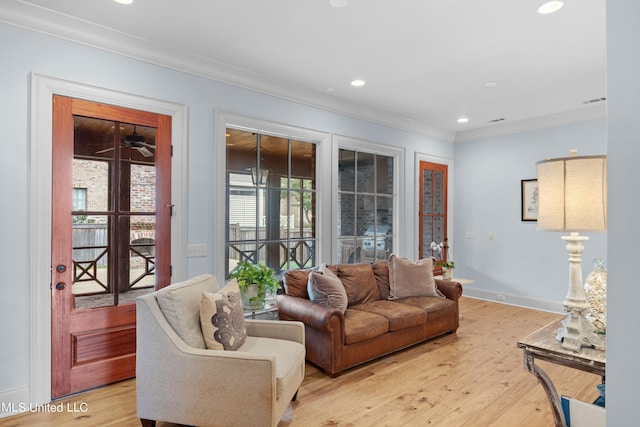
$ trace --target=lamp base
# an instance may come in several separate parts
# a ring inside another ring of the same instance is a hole
[[[557,340],[562,342],[562,348],[579,353],[582,347],[593,348],[599,350],[605,350],[605,338],[592,331],[583,311],[584,310],[568,309],[568,313],[566,318],[562,320],[562,327],[558,329]]]
[[[581,255],[584,248],[582,243],[589,238],[585,236],[580,236],[577,232],[573,232],[568,236],[562,236],[561,239],[567,242],[566,248],[569,254],[570,275],[569,288],[566,298],[563,304],[567,313],[567,317],[562,321],[563,327],[559,329],[556,339],[562,342],[562,348],[576,352],[579,352],[582,347],[586,347],[602,349],[604,348],[601,338],[597,336],[584,316],[590,308],[590,305],[586,298],[583,287],[582,280]]]

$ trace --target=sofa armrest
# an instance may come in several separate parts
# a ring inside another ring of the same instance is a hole
[[[341,326],[344,322],[344,314],[338,309],[329,307],[314,303],[309,300],[284,294],[277,295],[277,301],[278,311],[281,319],[286,320],[294,320],[299,321],[312,328],[320,330],[328,330],[333,329],[332,323],[337,322]]]
[[[462,286],[459,282],[451,281],[446,281],[438,279],[434,279],[439,290],[449,299],[457,302],[462,295],[463,290]]]
[[[247,332],[247,335],[251,336],[280,339],[297,342],[304,345],[305,334],[304,333],[304,324],[297,321],[284,321],[244,319]]]

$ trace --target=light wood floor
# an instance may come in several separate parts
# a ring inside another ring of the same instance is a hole
[[[280,423],[280,427],[339,426],[408,426],[481,427],[490,426],[521,427],[552,426],[553,421],[546,396],[534,377],[523,369],[522,350],[515,347],[518,339],[563,316],[463,297],[461,301],[462,320],[457,334],[445,336],[380,359],[353,369],[336,378],[329,378],[311,365],[307,365],[307,372],[296,401],[291,404]],[[0,426],[139,426],[135,403],[135,380],[129,380],[74,396],[54,403],[66,405],[62,413],[43,412],[17,415],[0,420]],[[597,376],[543,362],[538,362],[554,381],[559,393],[592,402],[597,396],[596,385],[601,381]],[[86,412],[66,412],[75,409],[85,408]],[[175,426],[168,423],[157,423],[161,427]]]

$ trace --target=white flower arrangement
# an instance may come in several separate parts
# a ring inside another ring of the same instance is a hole
[[[431,242],[431,251],[437,251],[441,254],[441,258],[445,260],[447,251],[451,248],[451,244],[446,237],[442,242],[438,243],[434,242]],[[450,269],[455,269],[455,262],[451,259],[445,262],[441,260],[436,263],[436,266],[439,266]]]

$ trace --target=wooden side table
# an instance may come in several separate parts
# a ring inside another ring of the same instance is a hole
[[[536,359],[546,361],[592,373],[601,376],[604,384],[606,367],[606,352],[602,350],[597,350],[583,347],[580,352],[576,352],[564,349],[561,342],[556,339],[557,332],[561,325],[561,321],[554,321],[517,342],[517,346],[523,349],[525,369],[537,378],[544,389],[550,404],[556,427],[567,427],[559,398],[555,387],[548,375],[535,363]]]

